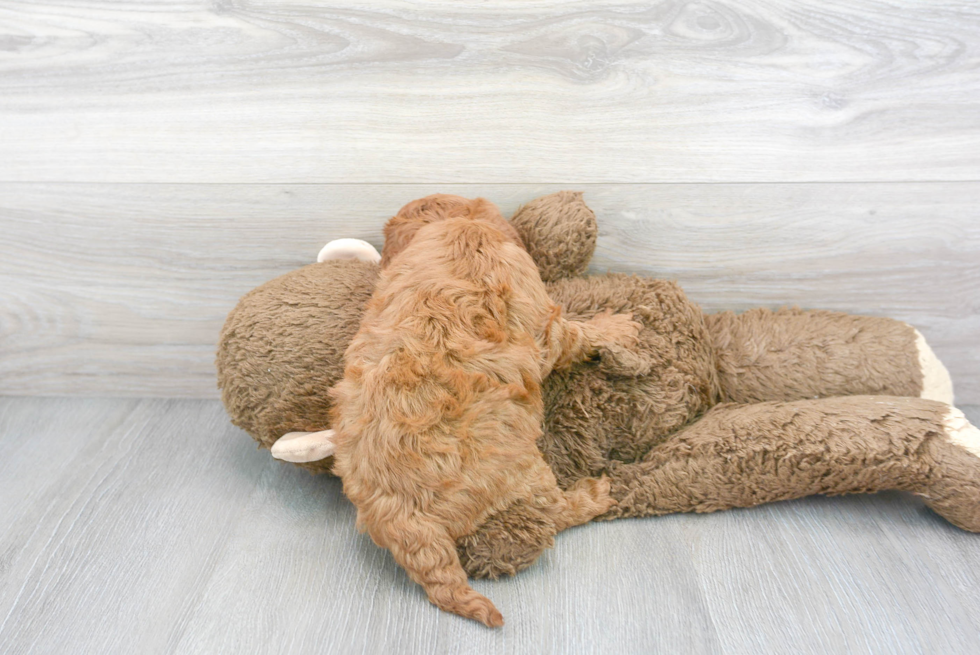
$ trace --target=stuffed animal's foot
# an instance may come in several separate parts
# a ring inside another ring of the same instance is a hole
[[[932,441],[929,454],[934,461],[934,472],[927,490],[922,494],[930,508],[958,527],[973,532],[980,532],[980,430],[969,422],[960,410],[952,407],[943,419],[945,438]]]
[[[322,460],[333,455],[335,450],[333,429],[316,432],[291,432],[284,435],[277,440],[270,449],[274,458],[293,463],[306,463]]]
[[[922,390],[920,397],[952,405],[954,398],[952,380],[946,368],[934,353],[920,332],[915,330],[916,340],[915,344],[918,355],[918,360],[922,376]]]

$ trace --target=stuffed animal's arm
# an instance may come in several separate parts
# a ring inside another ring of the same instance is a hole
[[[334,430],[324,430],[316,432],[290,432],[279,438],[272,446],[270,450],[273,457],[280,460],[295,463],[305,463],[319,461],[331,456],[335,453]]]
[[[852,315],[828,311],[807,311],[786,308],[775,312],[760,308],[740,314],[726,312],[705,317],[717,357],[723,401],[743,403],[850,395],[873,394],[919,397],[953,403],[952,383],[948,373],[919,332],[907,324],[893,319]]]
[[[962,529],[980,532],[980,432],[954,407],[926,399],[886,396],[851,396],[801,401],[716,406],[700,419],[653,449],[641,462],[609,466],[612,494],[619,504],[599,519],[685,512],[707,512],[820,494],[868,493],[886,490],[905,490],[921,495],[932,509]]]
[[[329,260],[344,260],[353,259],[373,263],[380,263],[381,254],[370,244],[363,240],[350,238],[344,238],[331,241],[324,246],[318,254],[317,260],[318,264]]]

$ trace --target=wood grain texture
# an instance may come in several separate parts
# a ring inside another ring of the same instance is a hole
[[[509,215],[522,203],[565,186],[551,185],[151,185],[25,184],[0,184],[0,394],[216,397],[213,364],[214,346],[225,316],[243,293],[269,279],[313,261],[323,243],[338,237],[363,237],[380,247],[382,223],[406,201],[440,190],[493,199]],[[677,279],[707,311],[793,304],[900,318],[918,326],[953,373],[959,403],[980,403],[980,193],[980,183],[929,183],[925,184],[579,185],[599,217],[600,235],[593,271],[616,270]]]
[[[666,182],[952,180],[980,180],[980,6],[967,0],[938,3],[910,0],[794,0],[777,3],[754,0],[627,2],[616,0],[458,3],[405,1],[283,2],[276,0],[168,0],[150,3],[101,0],[23,0],[3,2],[0,14],[0,181],[183,182],[522,182]]]
[[[537,564],[515,578],[474,584],[500,607],[509,623],[498,632],[438,611],[385,553],[354,529],[354,512],[335,479],[317,478],[275,461],[229,424],[217,401],[0,398],[0,650],[9,655],[71,653],[502,653],[969,653],[980,640],[980,536],[957,530],[927,510],[918,498],[899,494],[808,499],[709,515],[686,515],[591,524],[565,532]],[[980,423],[980,407],[966,413]]]

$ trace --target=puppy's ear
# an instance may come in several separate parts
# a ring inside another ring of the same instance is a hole
[[[432,222],[461,217],[491,221],[510,238],[519,244],[523,245],[517,232],[503,217],[496,205],[482,198],[472,200],[449,194],[434,194],[407,204],[393,217],[387,223],[384,230],[385,241],[380,264],[383,269],[399,253],[407,246],[420,228]]]
[[[435,194],[411,202],[402,207],[396,215],[389,220],[384,229],[385,242],[382,251],[380,266],[384,268],[398,254],[407,246],[420,228],[429,223],[454,216],[467,214],[469,201],[462,197],[445,194]]]
[[[486,220],[490,222],[508,238],[523,248],[524,244],[518,232],[513,225],[503,217],[498,207],[493,203],[483,198],[477,198],[471,202],[472,218],[477,219]]]

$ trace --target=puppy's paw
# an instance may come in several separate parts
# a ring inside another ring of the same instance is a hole
[[[601,370],[612,375],[624,377],[638,377],[647,375],[654,369],[655,361],[646,353],[637,348],[630,348],[619,345],[602,345],[597,349]]]
[[[599,478],[584,478],[576,482],[569,491],[574,494],[581,494],[588,498],[588,509],[589,519],[606,512],[617,504],[610,494],[611,484],[609,477],[603,476]]]
[[[639,323],[632,320],[632,313],[616,314],[606,311],[593,317],[589,322],[596,330],[597,336],[596,346],[605,345],[629,347],[637,346],[639,333],[643,326]]]
[[[611,481],[607,476],[603,476],[596,481],[595,490],[596,491],[595,502],[602,507],[602,513],[604,513],[613,507],[617,505],[617,501],[612,498],[610,494],[611,490]]]

